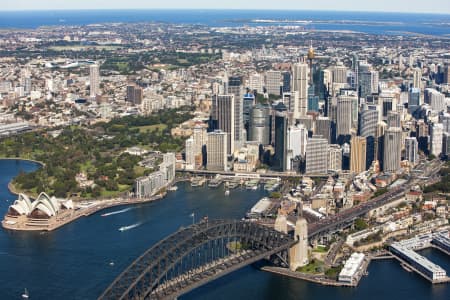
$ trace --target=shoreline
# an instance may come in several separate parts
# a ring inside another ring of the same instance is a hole
[[[25,161],[35,163],[40,165],[40,167],[44,167],[46,164],[43,162],[31,159],[16,157],[17,158],[5,157],[0,157],[0,160],[12,160]]]

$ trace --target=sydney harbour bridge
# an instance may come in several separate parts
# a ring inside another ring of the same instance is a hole
[[[263,259],[268,259],[284,266],[289,266],[289,250],[298,243],[292,236],[254,222],[234,220],[219,220],[201,222],[179,230],[155,245],[134,261],[126,270],[122,272],[104,292],[98,299],[173,299],[211,281],[243,267]]]

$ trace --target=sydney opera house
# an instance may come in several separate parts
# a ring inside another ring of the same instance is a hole
[[[9,208],[2,223],[2,226],[7,229],[18,230],[39,230],[44,230],[48,231],[59,227],[76,218],[77,214],[72,200],[62,199],[58,199],[54,197],[50,197],[45,193],[41,193],[37,198],[33,200],[24,194],[19,194],[17,199]]]
[[[49,197],[46,193],[42,193],[32,202],[29,197],[23,194],[19,194],[18,199],[10,206],[8,211],[8,215],[13,216],[26,216],[30,218],[41,219],[48,219],[52,217],[56,216],[63,210],[74,209],[72,200],[64,200],[58,199],[54,197]]]

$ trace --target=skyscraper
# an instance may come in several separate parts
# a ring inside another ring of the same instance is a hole
[[[326,174],[328,166],[327,162],[328,154],[328,142],[325,138],[313,136],[312,138],[308,139],[306,150],[306,174]]]
[[[445,63],[444,68],[444,82],[442,83],[449,85],[450,85],[450,65],[449,63]]]
[[[249,87],[252,91],[256,90],[259,93],[263,93],[264,79],[264,78],[261,74],[257,73],[250,75],[249,80]]]
[[[347,136],[350,136],[352,127],[352,114],[353,96],[339,95],[337,101],[337,140],[345,140]]]
[[[444,131],[443,124],[437,123],[436,123],[431,126],[430,132],[431,144],[431,146],[430,153],[437,157],[439,157],[442,152],[443,148],[443,143],[442,145],[443,139],[443,135]]]
[[[292,72],[292,94],[294,98],[294,118],[298,118],[306,115],[307,111],[308,91],[308,65],[304,63],[297,63],[293,65]]]
[[[244,140],[244,132],[243,109],[243,100],[244,92],[242,84],[242,78],[238,76],[233,76],[229,78],[228,85],[228,95],[234,95],[234,136],[232,137],[233,141],[231,147],[231,151],[234,152],[234,150],[240,148]]]
[[[305,155],[307,142],[308,133],[305,127],[301,125],[297,126],[289,126],[287,134],[287,153],[286,162],[287,170],[293,170],[292,164],[292,160],[297,157]]]
[[[390,127],[385,132],[384,142],[383,161],[383,171],[393,173],[397,172],[400,168],[401,156],[401,149],[402,143],[401,139],[402,137],[402,133],[401,128],[395,127]]]
[[[407,137],[405,140],[405,160],[407,160],[414,165],[417,164],[418,160],[419,160],[418,151],[418,142],[416,138],[414,137]]]
[[[186,169],[189,170],[193,170],[195,167],[195,160],[194,145],[194,141],[192,136],[186,140],[185,145],[185,155]]]
[[[360,115],[360,131],[360,136],[367,137],[371,136],[376,138],[377,126],[379,118],[379,111],[375,108],[377,107],[368,107],[368,108],[362,111]]]
[[[401,127],[401,123],[400,116],[397,112],[393,111],[389,111],[387,117],[387,123],[388,127]]]
[[[338,172],[342,170],[342,149],[340,145],[335,144],[331,144],[328,148],[328,158],[327,162],[328,166],[328,170],[336,172]]]
[[[291,92],[291,73],[289,72],[283,72],[282,75],[282,93],[287,93]]]
[[[226,152],[230,155],[234,152],[235,135],[236,131],[235,128],[235,95],[214,95],[212,101],[212,118],[216,123],[216,129],[222,130],[223,132],[228,133],[227,137],[228,139]]]
[[[143,95],[142,88],[139,87],[134,85],[128,85],[127,88],[127,101],[133,104],[134,105],[140,105],[142,102]]]
[[[341,63],[340,63],[332,69],[332,73],[333,83],[347,83],[347,68]]]
[[[265,81],[266,92],[269,94],[275,95],[279,96],[280,94],[282,83],[281,84],[282,75],[280,71],[277,71],[271,70],[266,72]]]
[[[357,136],[353,136],[351,140],[351,146],[350,144],[351,149],[350,151],[351,155],[350,164],[350,171],[354,173],[360,173],[366,170],[366,162],[367,144],[366,139],[365,137]]]
[[[447,107],[446,102],[445,95],[435,90],[434,90],[430,93],[429,98],[430,96],[430,104],[433,110],[438,112],[445,111],[446,111]]]
[[[251,141],[255,141],[263,145],[268,145],[270,142],[270,124],[271,120],[270,111],[269,107],[258,104],[258,105],[254,106],[250,114],[250,120],[248,140]]]
[[[227,152],[228,134],[220,130],[216,130],[216,131],[208,133],[207,150],[207,169],[209,170],[220,171],[227,170]]]
[[[319,116],[315,121],[315,130],[314,134],[317,135],[319,135],[328,140],[329,143],[331,143],[331,122],[329,118],[327,117],[323,117]]]
[[[421,86],[422,72],[420,68],[414,68],[413,73],[413,88],[421,89]]]
[[[377,94],[378,92],[379,78],[379,73],[376,71],[371,71],[364,72],[359,74],[361,89],[361,97],[365,98],[366,97],[373,94]]]
[[[99,66],[96,64],[92,64],[94,65],[90,65],[90,77],[89,75],[90,83],[90,96],[91,98],[95,98],[98,95],[100,95],[100,79]]]
[[[287,167],[286,163],[287,151],[287,139],[288,121],[287,112],[277,111],[275,114],[275,147],[274,166],[277,170],[286,171]]]
[[[413,88],[409,91],[408,106],[408,111],[411,115],[412,114],[417,110],[419,109],[420,105],[420,89],[414,88]]]

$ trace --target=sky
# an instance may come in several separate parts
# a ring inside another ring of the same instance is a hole
[[[338,0],[228,0],[0,0],[0,10],[31,10],[76,9],[137,9],[141,8],[154,9],[180,9],[184,8],[191,9],[253,9],[320,10],[365,11],[375,11],[402,12],[409,13],[416,12],[439,13],[450,14],[450,0]]]

